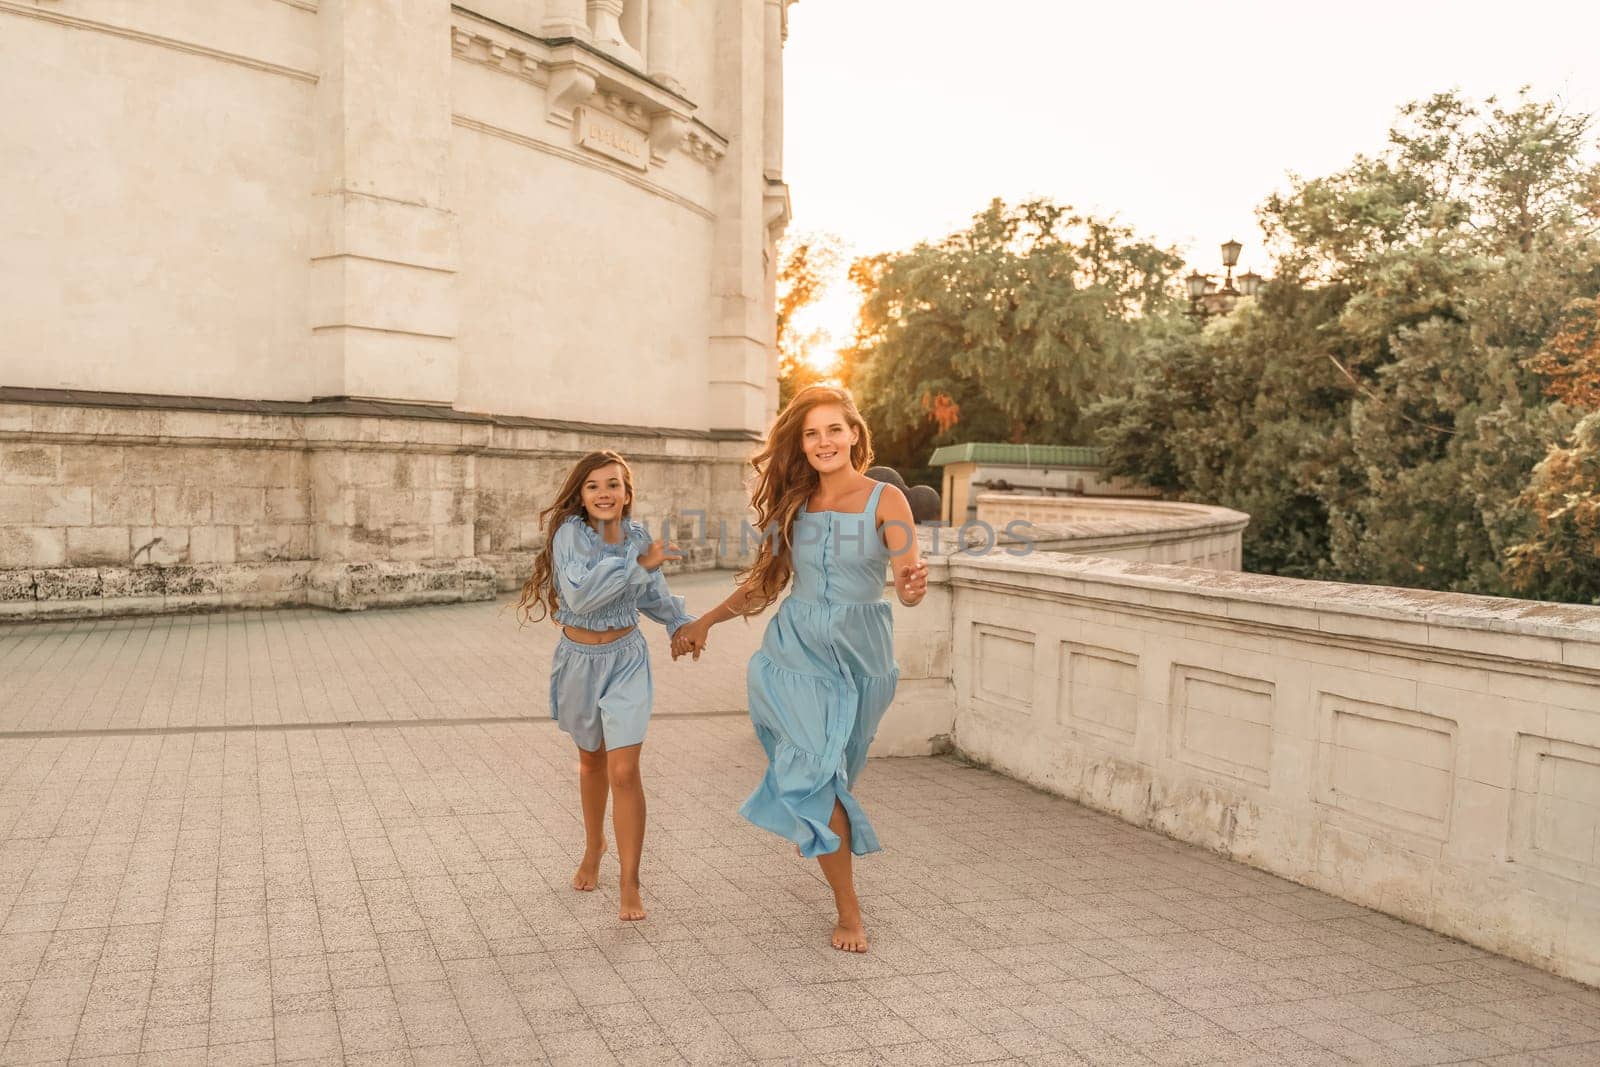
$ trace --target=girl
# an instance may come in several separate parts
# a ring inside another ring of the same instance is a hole
[[[709,627],[735,617],[757,614],[775,600],[793,577],[795,587],[766,629],[762,647],[749,662],[747,685],[751,719],[770,762],[764,777],[740,811],[749,821],[795,842],[802,856],[816,857],[836,899],[837,921],[830,940],[836,949],[865,953],[868,944],[852,874],[852,856],[879,850],[878,838],[851,790],[865,764],[867,749],[892,699],[899,671],[893,658],[891,608],[883,598],[886,566],[895,561],[894,585],[902,605],[915,606],[925,597],[927,569],[920,559],[910,507],[899,489],[864,476],[873,456],[869,431],[846,390],[821,385],[802,389],[776,419],[764,448],[751,459],[757,478],[752,501],[764,539],[756,559],[728,600],[679,630],[673,642],[674,656],[704,650]]]
[[[541,527],[547,531],[546,548],[536,557],[533,575],[523,587],[517,609],[531,622],[550,615],[564,630],[553,656],[550,681],[550,714],[578,745],[580,797],[586,836],[586,850],[571,883],[576,890],[596,889],[600,857],[607,846],[602,828],[609,794],[620,867],[620,920],[645,919],[638,873],[647,816],[638,759],[652,706],[653,689],[647,645],[636,624],[641,611],[675,634],[689,620],[682,598],[671,595],[659,567],[664,560],[677,557],[677,547],[662,540],[652,542],[643,526],[630,520],[634,496],[631,469],[616,451],[597,451],[584,456],[569,474],[553,505],[541,514]]]

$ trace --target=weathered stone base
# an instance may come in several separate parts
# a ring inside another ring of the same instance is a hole
[[[500,592],[518,590],[531,572],[534,552],[475,559],[319,564],[313,561],[249,564],[0,570],[0,621],[110,617],[239,609],[314,606],[339,611],[355,611],[376,607],[491,600]],[[687,561],[668,565],[669,574],[715,568],[711,549],[696,545]]]
[[[751,442],[741,434],[577,424],[373,401],[255,402],[0,389],[0,618],[80,617],[309,604],[337,609],[481,599],[521,586],[544,539],[537,519],[579,455],[610,448],[628,457],[636,476],[635,515],[656,531],[669,518],[675,539],[692,530],[739,529],[747,500],[741,478]],[[739,545],[713,541],[682,545],[688,557],[670,571],[736,564]]]
[[[481,560],[461,559],[411,563],[381,562],[322,564],[312,567],[306,583],[306,602],[312,605],[343,611],[358,610],[371,607],[486,600],[493,599],[496,592],[496,574],[494,568]]]
[[[310,561],[162,566],[60,568],[0,571],[0,619],[76,618],[209,611],[237,608],[281,607],[307,603],[307,576],[312,566]]]

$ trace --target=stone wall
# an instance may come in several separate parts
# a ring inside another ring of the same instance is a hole
[[[0,99],[16,102],[0,129],[1,318],[7,331],[0,386],[307,402],[318,397],[373,397],[540,418],[760,432],[775,405],[774,244],[789,215],[781,168],[782,0],[489,1],[481,6],[438,0],[221,0],[172,4],[98,0],[0,0]],[[416,556],[460,522],[415,502],[401,509]]]
[[[1009,493],[982,493],[977,499],[977,518],[999,532],[1016,520],[1033,524],[1029,534],[1041,550],[1218,570],[1239,570],[1242,565],[1242,535],[1250,516],[1226,508],[1182,502],[1120,498],[1051,497]]]
[[[879,736],[879,751],[928,752],[950,742],[966,756],[1034,785],[1316,888],[1582,981],[1600,984],[1600,608],[1292,580],[1081,557],[1037,555],[1018,560],[1003,556],[935,559],[929,603],[900,615],[920,629],[901,642],[918,665],[947,656],[951,667],[942,723],[933,691],[925,685],[906,716],[897,705]]]
[[[655,528],[661,516],[728,506],[727,521],[742,521],[745,497],[726,488],[738,484],[750,441],[735,436],[623,427],[592,428],[539,420],[471,416],[439,409],[352,401],[308,404],[191,402],[187,407],[157,406],[157,397],[42,396],[0,389],[0,616],[82,616],[311,603],[345,610],[384,604],[487,598],[522,581],[542,540],[537,518],[579,454],[610,447],[631,458],[639,490],[634,513]],[[715,566],[713,546],[696,546],[686,566]]]

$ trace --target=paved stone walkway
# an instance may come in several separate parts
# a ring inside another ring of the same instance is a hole
[[[742,663],[760,630],[720,627],[706,661],[672,665],[654,627],[659,706],[644,759],[651,821],[644,868],[649,921],[617,924],[614,858],[604,865],[602,892],[577,895],[566,886],[582,839],[571,748],[543,711],[549,629],[516,630],[503,602],[341,616],[308,611],[0,627],[0,1063],[698,1063],[949,1064],[969,1062],[1227,1064],[1600,1063],[1600,994],[944,759],[874,760],[859,791],[888,847],[859,866],[875,951],[859,958],[827,949],[831,901],[815,867],[734,813],[760,772],[761,755],[742,716]],[[725,576],[678,581],[701,608],[722,592]]]

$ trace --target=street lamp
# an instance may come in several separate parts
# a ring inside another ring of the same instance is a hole
[[[1225,268],[1225,280],[1219,289],[1208,276],[1194,270],[1184,280],[1190,303],[1189,315],[1201,318],[1231,311],[1239,296],[1252,297],[1258,294],[1264,281],[1261,276],[1252,271],[1239,276],[1236,288],[1232,270],[1238,263],[1242,245],[1234,239],[1221,244],[1222,261]]]

